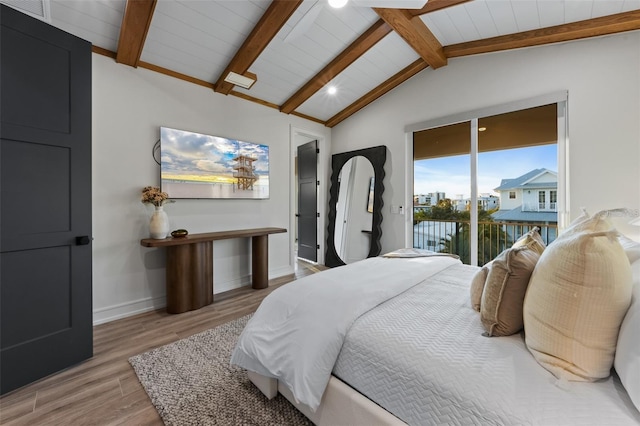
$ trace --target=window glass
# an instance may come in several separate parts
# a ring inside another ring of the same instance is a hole
[[[549,105],[478,119],[477,176],[471,176],[471,123],[467,122],[414,132],[414,190],[413,247],[458,254],[464,263],[470,263],[471,220],[478,224],[477,246],[479,266],[487,263],[521,236],[536,226],[540,227],[543,238],[548,244],[555,239],[557,224],[556,204],[557,194],[557,104]],[[471,181],[477,186],[478,215],[470,218],[471,196]],[[547,191],[551,202],[546,205]]]

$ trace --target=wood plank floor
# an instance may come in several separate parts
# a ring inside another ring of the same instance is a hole
[[[175,341],[235,319],[255,311],[263,298],[276,288],[293,280],[316,272],[324,267],[300,261],[295,274],[270,280],[269,289],[257,290],[246,287],[215,295],[214,303],[198,310],[172,316],[164,311],[155,311],[100,325],[94,327],[94,356],[87,361],[9,393],[0,398],[0,425],[163,425],[161,420],[129,363],[129,357]]]

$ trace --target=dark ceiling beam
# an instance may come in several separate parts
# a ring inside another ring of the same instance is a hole
[[[451,45],[444,47],[444,53],[448,58],[472,55],[541,45],[553,43],[570,41],[590,37],[599,36],[640,29],[640,10],[627,12],[545,28],[528,31],[502,36]]]
[[[116,58],[116,62],[136,67],[138,66],[148,31],[150,26],[157,0],[127,0],[120,31]]]
[[[424,60],[420,58],[378,86],[325,122],[325,126],[329,127],[333,127],[382,96],[395,88],[416,74],[428,67],[428,65]]]
[[[281,105],[280,110],[287,114],[291,113],[298,107],[359,58],[367,51],[381,40],[392,31],[390,26],[380,19],[345,49],[317,74],[312,78],[292,96]]]
[[[294,12],[301,4],[303,0],[273,0],[261,18],[238,51],[229,63],[214,85],[216,92],[228,95],[235,86],[231,83],[225,82],[224,79],[231,71],[241,75],[247,72],[249,68],[284,25]]]
[[[408,13],[413,16],[417,16],[425,14],[457,5],[470,1],[472,0],[429,0],[423,8],[419,9],[407,9]]]
[[[435,69],[443,66],[447,64],[447,59],[445,55],[441,44],[426,26],[419,16],[412,16],[407,10],[401,9],[395,9],[373,8],[373,10],[403,38],[418,54],[425,62]]]

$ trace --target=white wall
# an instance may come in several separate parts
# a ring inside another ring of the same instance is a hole
[[[407,148],[404,126],[458,113],[561,91],[568,91],[569,174],[570,198],[568,206],[572,220],[580,213],[580,207],[585,206],[590,212],[622,206],[639,209],[640,202],[640,31],[628,33],[567,43],[453,59],[444,67],[434,70],[429,68],[332,129],[332,148],[335,153],[384,144],[388,147],[384,199],[382,253],[405,246],[405,225],[411,221],[410,215],[391,214],[391,205],[410,205],[412,176],[407,176],[406,161]],[[627,218],[614,220],[618,229],[635,239],[640,241],[640,227],[629,226]]]
[[[291,128],[320,136],[330,146],[330,130],[320,124],[280,113],[276,110],[233,97],[217,94],[213,90],[149,71],[117,64],[110,58],[93,54],[93,135],[92,139],[93,237],[93,296],[94,322],[99,323],[147,310],[160,308],[165,305],[165,250],[140,247],[139,239],[148,237],[148,223],[152,208],[140,203],[140,191],[145,185],[159,185],[159,167],[153,160],[152,149],[159,136],[159,126],[165,126],[270,145],[270,200],[181,200],[164,208],[170,217],[171,229],[186,228],[192,233],[270,226],[291,229],[292,208]],[[249,240],[235,239],[214,242],[214,293],[249,284],[250,267]],[[291,245],[292,237],[288,233],[269,236],[269,274],[271,278],[293,272]]]

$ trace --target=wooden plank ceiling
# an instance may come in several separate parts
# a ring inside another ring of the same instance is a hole
[[[429,0],[423,8],[415,10],[373,8],[380,18],[282,103],[278,105],[234,89],[233,85],[223,80],[230,71],[242,75],[246,74],[298,8],[302,5],[303,0],[273,0],[235,54],[224,67],[224,71],[212,82],[203,80],[140,60],[150,26],[153,18],[157,0],[126,0],[116,53],[96,45],[94,52],[115,58],[117,62],[136,67],[143,67],[210,88],[221,94],[232,95],[278,109],[284,113],[298,115],[321,123],[329,127],[333,127],[427,67],[437,68],[446,67],[449,58],[562,42],[640,29],[640,9],[569,23],[443,46],[421,17],[442,10],[460,5],[471,0]],[[298,112],[300,106],[392,32],[397,34],[418,54],[419,58],[328,119],[321,119]]]

